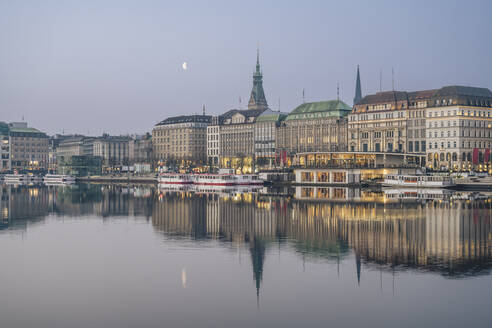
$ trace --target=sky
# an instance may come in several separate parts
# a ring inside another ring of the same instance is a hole
[[[91,135],[144,133],[152,130],[154,125],[169,116],[200,113],[204,104],[208,114],[218,115],[232,108],[246,107],[250,93],[258,43],[266,97],[271,109],[289,112],[302,103],[302,89],[307,102],[337,99],[337,84],[340,84],[340,98],[352,106],[355,86],[356,66],[360,65],[363,96],[379,91],[381,70],[383,90],[392,90],[392,69],[395,89],[408,91],[438,88],[447,85],[465,85],[492,88],[492,43],[490,38],[492,1],[419,0],[407,1],[334,1],[328,0],[278,1],[213,1],[89,0],[85,1],[15,0],[0,0],[0,121],[26,121],[30,125],[50,134],[75,133]],[[182,63],[187,61],[188,69],[183,71]]]

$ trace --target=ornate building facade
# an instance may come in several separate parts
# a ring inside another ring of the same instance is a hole
[[[302,104],[292,111],[281,123],[277,133],[277,150],[289,154],[293,154],[303,152],[310,152],[347,151],[347,116],[351,111],[351,107],[339,100],[326,101],[307,103]]]
[[[446,170],[462,170],[477,169],[481,171],[490,169],[490,150],[492,138],[492,105],[492,93],[489,89],[483,88],[456,86],[449,86],[438,89],[412,92],[396,91],[388,91],[366,96],[354,106],[353,111],[349,116],[348,129],[349,150],[357,152],[373,152],[415,154],[426,155],[426,165],[429,169]],[[424,160],[420,163],[415,163],[424,166]]]
[[[211,116],[205,115],[188,115],[186,116],[179,116],[167,118],[156,125],[152,132],[152,139],[153,155],[155,160],[168,162],[176,160],[179,161],[187,160],[197,162],[205,162],[207,157],[206,143],[207,137],[207,127],[211,122]]]
[[[491,159],[490,152],[492,140],[492,92],[486,88],[481,88],[458,86],[442,87],[434,93],[426,109],[427,131],[427,167],[431,169],[444,170],[470,170],[487,171],[491,169]]]

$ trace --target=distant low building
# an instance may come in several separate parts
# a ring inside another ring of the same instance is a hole
[[[0,172],[3,172],[11,170],[10,149],[9,125],[8,124],[4,122],[0,122]]]
[[[11,165],[12,169],[33,171],[44,170],[48,169],[48,161],[49,139],[46,134],[34,128],[28,127],[27,122],[14,122],[9,124],[10,147],[11,157]]]
[[[102,158],[98,156],[86,155],[72,155],[72,156],[60,158],[58,162],[57,171],[58,174],[66,174],[79,177],[85,176],[96,175],[100,175],[102,172]]]
[[[134,164],[135,163],[143,163],[150,164],[152,161],[152,135],[148,133],[144,135],[135,136],[130,140],[129,145],[130,163]]]
[[[97,157],[101,157],[103,165],[106,169],[112,170],[120,166],[129,164],[130,158],[129,144],[132,138],[125,136],[110,136],[105,134],[101,137],[97,137],[92,140],[92,147],[93,151],[92,155]]]

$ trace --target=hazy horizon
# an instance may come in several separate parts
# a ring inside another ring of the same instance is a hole
[[[251,89],[258,41],[266,96],[271,109],[284,111],[291,111],[301,103],[303,87],[308,101],[337,99],[337,82],[340,86],[340,98],[351,106],[354,95],[356,68],[360,64],[363,95],[379,91],[379,71],[383,70],[383,91],[392,89],[391,69],[395,71],[395,89],[410,91],[437,88],[447,85],[467,85],[492,88],[492,70],[489,59],[492,48],[489,35],[492,27],[488,14],[492,8],[491,1],[375,1],[371,2],[359,1],[283,1],[279,8],[276,2],[249,1],[245,3],[226,1],[211,1],[206,3],[146,1],[0,1],[0,114],[0,121],[19,121],[23,118],[32,126],[50,134],[58,133],[99,135],[105,132],[112,134],[129,134],[149,132],[154,125],[168,116],[200,113],[204,104],[208,113],[216,115],[239,106],[239,97],[245,109]],[[182,70],[182,62],[188,62],[188,70]]]

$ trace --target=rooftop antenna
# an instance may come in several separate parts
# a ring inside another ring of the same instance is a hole
[[[340,99],[339,94],[339,83],[337,83],[337,101],[341,100]]]
[[[305,90],[303,87],[302,94],[302,102],[305,103]]]
[[[239,109],[242,109],[241,106],[242,108],[242,104],[240,103],[242,103],[241,98],[239,95]]]
[[[379,91],[382,92],[382,68],[380,68],[379,81]]]
[[[280,98],[279,96],[278,103],[278,110],[280,113],[281,109],[281,103]]]
[[[394,70],[392,66],[392,90],[395,91],[394,84]]]
[[[205,116],[206,110],[205,111],[205,106],[203,103],[202,113],[203,111],[203,116]]]

